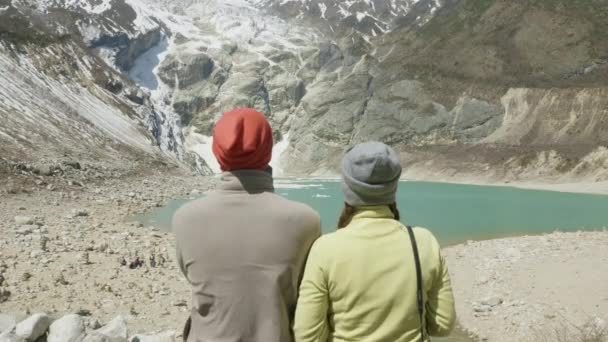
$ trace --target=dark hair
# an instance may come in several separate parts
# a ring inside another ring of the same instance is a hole
[[[338,222],[338,229],[344,228],[350,224],[356,212],[356,208],[346,203],[345,203]],[[393,214],[395,220],[400,221],[400,213],[395,202],[387,205]]]

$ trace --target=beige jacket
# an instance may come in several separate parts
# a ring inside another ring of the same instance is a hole
[[[311,245],[320,235],[320,218],[314,211],[305,205],[293,202],[274,194],[272,176],[267,172],[245,170],[222,174],[219,190],[202,199],[187,204],[177,212],[173,220],[173,226],[177,242],[177,258],[182,271],[192,286],[192,326],[188,342],[288,342],[293,340],[292,327],[299,286],[306,258]]]

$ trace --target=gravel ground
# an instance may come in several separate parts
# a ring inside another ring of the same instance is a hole
[[[446,248],[444,252],[449,265],[457,302],[457,310],[461,325],[468,330],[489,341],[558,341],[557,337],[553,338],[547,336],[563,328],[576,332],[577,328],[605,330],[608,317],[608,232],[555,233],[542,236],[531,236],[474,242]]]
[[[185,196],[195,191],[204,192],[212,182],[210,178],[186,176],[142,176],[124,179],[104,181],[94,185],[65,187],[50,192],[43,186],[38,190],[32,189],[26,193],[10,194],[3,193],[0,203],[0,272],[2,279],[0,302],[0,312],[15,317],[19,320],[26,318],[30,313],[43,312],[57,318],[69,313],[82,313],[106,323],[118,315],[126,316],[131,331],[153,333],[168,330],[180,330],[187,316],[190,293],[188,285],[177,269],[174,257],[174,240],[172,234],[155,231],[136,222],[128,222],[127,217],[161,205],[172,199]],[[137,255],[145,262],[145,266],[130,270],[129,265]],[[150,256],[155,256],[156,267],[151,267]],[[124,257],[127,266],[120,265]]]
[[[173,236],[127,220],[134,215],[162,205],[173,199],[208,190],[214,183],[212,178],[160,173],[97,180],[88,184],[50,177],[29,178],[6,176],[6,189],[0,196],[0,313],[22,319],[35,312],[45,312],[55,319],[70,313],[79,313],[105,324],[118,315],[126,316],[130,331],[151,334],[171,330],[180,331],[188,313],[189,287],[175,265]],[[453,281],[460,324],[481,340],[498,341],[543,341],[555,328],[570,325],[581,327],[590,322],[600,328],[605,327],[608,314],[608,232],[587,232],[583,233],[563,233],[475,242],[449,247],[445,251]],[[131,269],[129,265],[138,256],[146,263],[142,267]],[[154,268],[149,261],[153,253],[157,264]]]

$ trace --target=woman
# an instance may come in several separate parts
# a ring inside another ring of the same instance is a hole
[[[294,326],[296,342],[321,341],[409,342],[428,341],[430,336],[444,336],[449,334],[455,322],[454,301],[448,271],[437,241],[429,231],[421,228],[411,229],[401,225],[396,203],[396,192],[402,169],[397,154],[389,147],[379,142],[370,142],[355,146],[344,157],[342,165],[342,187],[346,204],[339,221],[339,228],[337,232],[323,236],[315,242],[310,252],[300,289]]]

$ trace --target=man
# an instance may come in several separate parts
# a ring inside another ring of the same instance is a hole
[[[320,235],[320,218],[314,211],[305,205],[289,201],[273,193],[273,180],[269,163],[271,159],[273,143],[272,130],[264,115],[251,109],[238,109],[224,114],[214,129],[213,152],[222,170],[219,189],[202,199],[189,203],[178,211],[172,220],[177,242],[177,258],[182,271],[192,286],[192,309],[187,336],[187,342],[289,342],[293,340],[292,326],[299,284],[308,252],[312,244]]]

